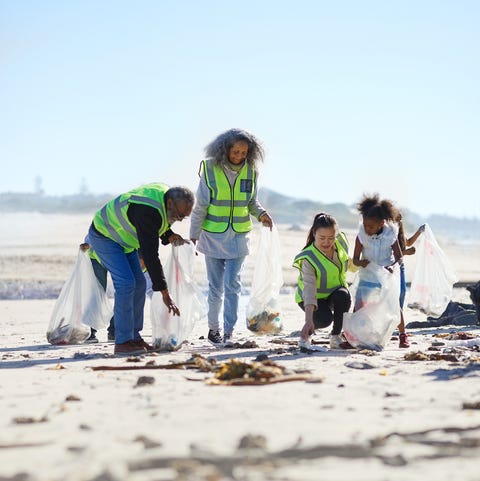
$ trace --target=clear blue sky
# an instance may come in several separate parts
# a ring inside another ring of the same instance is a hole
[[[207,0],[80,1],[72,0],[0,0],[0,191],[33,192],[35,176],[41,176],[46,194],[78,193],[83,178],[92,193],[120,193],[145,182],[156,181],[186,185],[196,190],[198,165],[205,145],[217,134],[233,126],[253,131],[264,143],[268,154],[260,173],[260,185],[291,196],[327,202],[356,203],[364,192],[377,192],[420,214],[443,213],[480,218],[480,155],[480,2],[456,0],[357,1]]]

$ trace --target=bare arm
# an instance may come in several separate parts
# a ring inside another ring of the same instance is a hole
[[[393,265],[397,263],[401,264],[402,262],[402,252],[398,240],[396,240],[392,246],[392,248],[395,260],[394,261],[391,265],[385,267],[389,272],[393,273]]]
[[[395,261],[394,263],[399,263],[399,265],[402,261],[402,254],[400,246],[398,240],[396,240],[392,247],[394,255]]]
[[[425,224],[421,226],[417,229],[417,230],[410,238],[406,239],[406,245],[409,247],[413,245],[421,234],[425,231]],[[411,253],[413,254],[415,251]]]
[[[361,254],[363,250],[363,247],[357,235],[355,242],[355,245],[353,258],[352,261],[355,266],[362,267],[366,267],[369,263],[370,261],[366,259],[360,259]]]

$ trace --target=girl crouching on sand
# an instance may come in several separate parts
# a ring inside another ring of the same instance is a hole
[[[342,334],[343,314],[349,310],[351,303],[351,297],[347,287],[346,274],[348,263],[348,242],[344,233],[339,231],[337,221],[331,216],[323,212],[315,216],[312,227],[310,229],[304,249],[295,257],[293,266],[299,269],[298,285],[296,290],[295,299],[299,306],[305,313],[305,323],[301,332],[301,344],[305,345],[316,329],[327,327],[334,322],[330,336],[330,348],[335,349],[346,349],[351,347]]]

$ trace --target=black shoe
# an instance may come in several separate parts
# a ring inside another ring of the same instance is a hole
[[[114,341],[115,339],[115,334],[116,333],[108,331],[110,332],[107,333],[107,337],[108,341]]]
[[[218,346],[223,345],[223,340],[219,330],[209,330],[208,337],[209,343],[210,341],[213,345]]]
[[[94,332],[92,332],[90,336],[85,341],[86,344],[91,344],[98,343],[99,341]]]

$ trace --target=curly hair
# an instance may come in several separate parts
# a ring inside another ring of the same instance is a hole
[[[248,147],[248,152],[246,161],[256,170],[258,162],[263,161],[265,154],[264,149],[260,141],[252,134],[244,130],[233,128],[235,129],[230,129],[217,136],[212,142],[205,147],[205,153],[207,158],[212,158],[217,165],[225,165],[229,160],[228,155],[231,148],[236,142],[242,141],[247,143]]]
[[[357,208],[363,218],[391,221],[397,221],[399,214],[398,209],[394,206],[393,202],[387,199],[380,199],[379,194],[376,193],[372,195],[364,195],[361,201],[357,204]]]
[[[187,203],[192,205],[194,204],[195,196],[193,192],[189,188],[182,186],[175,186],[168,189],[165,194],[165,201],[171,199],[175,202],[183,201]]]
[[[322,228],[334,228],[337,235],[338,229],[338,223],[334,217],[326,213],[320,212],[322,213],[317,214],[314,218],[313,224],[308,233],[307,238],[306,244],[304,249],[314,242],[314,236],[317,229]]]

